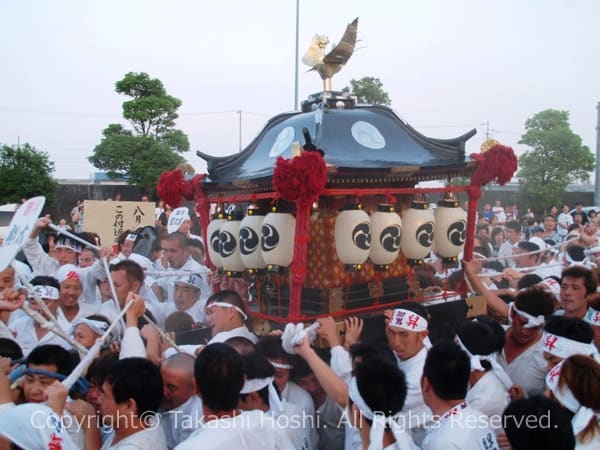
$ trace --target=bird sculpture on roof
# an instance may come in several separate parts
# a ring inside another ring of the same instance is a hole
[[[325,54],[325,48],[329,44],[329,40],[327,36],[316,34],[313,39],[308,49],[302,58],[302,62],[307,65],[313,67],[309,70],[314,70],[318,72],[323,81],[323,91],[327,90],[326,85],[327,79],[329,82],[329,90],[332,91],[332,78],[347,62],[352,55],[356,44],[357,35],[358,17],[349,24],[348,24],[341,41],[333,47],[329,53]]]

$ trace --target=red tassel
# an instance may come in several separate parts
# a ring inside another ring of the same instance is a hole
[[[171,171],[168,171],[161,174],[157,187],[158,194],[161,199],[172,207],[177,208],[181,203],[184,198],[191,200],[194,198],[194,191],[192,183],[184,178],[183,172],[178,168]]]
[[[479,162],[478,166],[472,178],[472,184],[480,186],[484,185],[494,180],[500,185],[506,184],[512,177],[518,166],[518,160],[512,148],[497,143],[484,153],[474,154],[470,155]]]
[[[317,152],[309,151],[305,151],[300,155],[290,159],[285,159],[279,156],[274,170],[273,181],[275,189],[281,196],[285,200],[293,202],[310,203],[316,201],[323,190],[327,181],[327,170],[323,157]]]

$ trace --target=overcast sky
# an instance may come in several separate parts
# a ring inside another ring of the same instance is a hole
[[[269,117],[294,108],[295,0],[106,0],[88,1],[74,0],[4,1],[0,15],[0,144],[28,143],[49,153],[56,166],[56,178],[88,178],[95,170],[87,161],[107,124],[121,121],[121,103],[127,99],[114,93],[114,84],[130,71],[145,72],[162,81],[169,93],[183,101],[177,126],[189,136],[192,151],[184,155],[200,172],[206,167],[195,153],[197,149],[216,156],[238,152],[240,132],[238,111],[242,111],[241,139],[244,147],[254,138]],[[305,52],[314,33],[326,34],[332,42],[338,42],[347,23],[359,16],[359,47],[343,70],[333,79],[334,89],[342,89],[351,80],[373,75],[381,80],[397,113],[426,135],[441,138],[458,136],[475,127],[479,133],[469,141],[467,152],[478,151],[489,121],[490,135],[520,152],[525,149],[517,144],[527,118],[547,108],[569,111],[572,128],[592,151],[596,150],[596,106],[600,99],[600,0],[300,0],[300,57]],[[321,79],[300,65],[299,99],[321,90]]]

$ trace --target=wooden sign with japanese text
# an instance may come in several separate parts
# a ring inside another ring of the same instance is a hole
[[[155,203],[149,202],[114,201],[110,200],[104,201],[84,200],[84,216],[83,229],[84,231],[97,233],[100,237],[102,246],[110,246],[116,244],[120,234],[127,230],[135,230],[141,227],[155,225],[154,213],[155,209]]]

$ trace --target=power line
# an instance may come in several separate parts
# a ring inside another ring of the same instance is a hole
[[[16,113],[32,114],[45,115],[68,116],[93,117],[109,118],[118,117],[116,114],[97,113],[71,112],[67,111],[44,110],[28,109],[18,108],[4,107],[0,107],[0,111]]]
[[[0,107],[0,111],[15,113],[30,114],[64,116],[106,118],[123,118],[121,115],[105,113],[78,112],[70,111],[47,110],[39,109],[15,108],[13,107]],[[239,114],[239,110],[223,110],[219,111],[202,111],[196,112],[178,113],[179,117],[188,116],[215,115],[224,114]],[[272,114],[242,110],[243,114],[263,116],[270,117]]]

